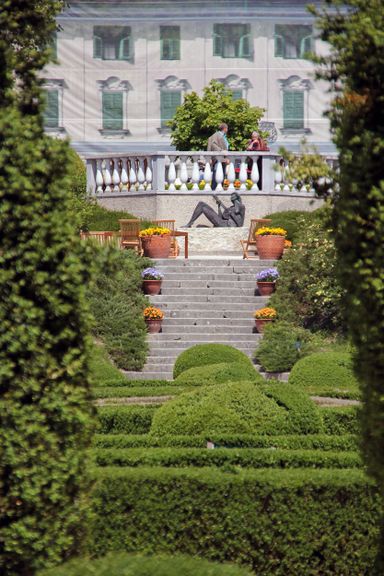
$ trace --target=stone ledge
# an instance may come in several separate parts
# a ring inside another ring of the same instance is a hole
[[[248,236],[248,227],[243,227],[239,228],[203,227],[182,228],[178,230],[189,232],[188,233],[189,250],[191,255],[198,254],[220,253],[227,254],[241,254],[242,250],[240,240],[245,240]]]

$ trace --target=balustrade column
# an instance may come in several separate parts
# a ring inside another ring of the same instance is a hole
[[[229,183],[227,190],[233,192],[231,191],[235,191],[235,188],[234,183],[236,179],[236,175],[235,171],[234,162],[231,160],[228,166],[227,173],[227,179]]]
[[[129,181],[130,185],[130,192],[131,190],[135,191],[136,187],[137,178],[136,174],[135,165],[135,159],[130,159]]]
[[[104,181],[102,169],[102,160],[97,160],[96,163],[96,187],[97,185],[96,192],[98,194],[102,194],[103,190]]]
[[[112,179],[110,170],[110,166],[111,164],[110,159],[106,159],[105,162],[104,178],[105,188],[105,192],[107,193],[111,193],[111,189]]]
[[[129,178],[128,177],[128,159],[123,159],[121,160],[122,166],[121,173],[121,177],[122,191],[128,191]]]
[[[168,190],[171,191],[175,191],[176,189],[175,185],[176,177],[176,170],[174,160],[173,161],[170,157],[170,164],[168,170],[168,181],[169,185]]]
[[[147,191],[152,190],[152,182],[153,176],[151,166],[151,160],[149,157],[147,160],[147,165],[145,175],[146,185],[146,189]]]
[[[112,181],[114,185],[113,192],[120,192],[120,176],[118,168],[118,162],[119,162],[118,158],[114,158],[113,160],[113,164]]]
[[[138,165],[137,178],[139,184],[138,189],[140,191],[146,190],[145,189],[144,184],[145,180],[145,176],[143,168],[143,162],[139,157],[138,161]]]
[[[206,162],[205,167],[204,174],[204,178],[205,184],[204,191],[212,191],[211,185],[212,179],[212,172],[210,162]]]
[[[193,183],[192,190],[195,191],[199,190],[200,173],[198,159],[195,157],[193,157],[192,181]]]
[[[220,192],[224,190],[222,184],[224,180],[224,175],[222,161],[220,160],[216,162],[215,172],[215,176],[217,185],[216,187],[216,191]]]
[[[241,184],[240,186],[240,190],[246,190],[247,188],[246,184],[247,180],[247,166],[246,161],[243,157],[241,160],[239,175],[239,179]]]
[[[181,164],[180,173],[180,177],[181,185],[180,190],[183,191],[187,191],[188,189],[187,185],[188,177],[187,165],[186,164],[186,160],[184,157],[180,159]]]
[[[260,176],[258,166],[258,157],[254,157],[252,166],[251,175],[252,185],[251,190],[254,191],[259,191],[258,183],[260,178]]]

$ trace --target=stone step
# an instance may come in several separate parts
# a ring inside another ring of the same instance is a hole
[[[192,288],[198,290],[202,290],[207,288],[239,290],[243,289],[256,290],[256,281],[255,277],[249,280],[239,280],[233,279],[231,274],[228,280],[218,280],[214,279],[212,280],[203,279],[199,280],[191,279],[169,280],[167,277],[162,284],[162,293],[165,293],[164,290],[168,291],[172,289],[176,290],[188,288]]]
[[[145,372],[126,371],[125,374],[129,379],[134,380],[169,380],[169,381],[173,380],[173,375],[171,371],[166,373],[155,371],[157,370],[154,370],[143,373]]]
[[[265,261],[261,264],[245,265],[240,261],[237,265],[221,265],[217,263],[205,268],[201,266],[184,267],[171,265],[167,266],[159,265],[155,263],[154,266],[165,274],[173,273],[194,274],[201,274],[205,269],[208,274],[247,274],[256,273],[259,271],[276,265],[277,261]]]
[[[167,345],[172,342],[182,342],[192,340],[206,342],[214,342],[229,341],[246,342],[260,339],[260,334],[249,330],[248,333],[228,332],[224,332],[220,328],[218,333],[210,333],[200,328],[198,332],[191,334],[190,329],[184,333],[177,334],[165,332],[157,334],[150,334],[148,340],[150,347],[156,343],[162,343]]]
[[[187,275],[183,273],[165,272],[164,284],[170,281],[174,282],[179,281],[186,282],[197,281],[210,282],[214,281],[223,282],[231,282],[235,283],[241,281],[249,281],[256,282],[256,275],[258,270],[251,273],[235,274],[232,270],[225,273],[212,274],[194,273],[191,272]]]
[[[168,299],[168,297],[193,296],[195,297],[200,296],[220,296],[230,298],[232,297],[237,298],[242,297],[253,298],[255,295],[256,287],[251,285],[248,288],[244,287],[235,288],[229,287],[223,287],[219,288],[213,287],[173,287],[164,287],[160,295],[164,298]]]
[[[159,346],[158,343],[153,343],[148,352],[148,358],[157,356],[164,357],[176,357],[183,351],[195,345],[201,344],[204,342],[192,340],[190,341],[176,341],[172,343],[167,343],[167,347],[165,351],[161,343]],[[213,340],[209,343],[214,343],[227,344],[234,347],[239,350],[244,351],[248,355],[253,356],[255,350],[256,350],[258,342],[240,342],[234,345],[234,342],[216,342]]]
[[[171,305],[169,309],[165,303],[161,305],[162,308],[166,314],[165,321],[169,319],[177,320],[181,319],[190,320],[205,320],[207,317],[228,320],[229,319],[241,319],[241,320],[253,318],[253,312],[258,308],[264,305],[263,301],[255,304],[255,305],[236,307],[231,307],[230,305],[213,308],[209,303],[200,304],[193,303],[189,303],[188,307],[183,303]]]
[[[240,258],[191,258],[187,259],[181,258],[174,259],[170,258],[171,259],[158,259],[154,261],[157,268],[158,267],[195,268],[201,267],[205,268],[209,268],[213,266],[230,266],[234,267],[240,265],[244,267],[267,266],[277,261],[275,260],[261,260],[257,258],[244,259]]]
[[[253,327],[255,323],[252,317],[250,320],[249,316],[242,318],[230,319],[232,318],[214,317],[208,317],[195,318],[193,317],[188,318],[184,317],[166,317],[163,322],[163,332],[167,332],[175,327],[179,328],[212,327],[219,327],[222,329],[227,326],[234,330],[241,329],[245,327]]]
[[[210,335],[213,339],[219,334],[229,334],[231,330],[237,335],[248,335],[253,333],[255,325],[252,321],[243,326],[232,326],[230,322],[227,319],[227,324],[221,325],[193,325],[177,324],[170,326],[164,326],[163,328],[162,335],[167,336],[174,336],[179,335],[183,337],[186,335],[191,334],[195,335],[199,334]]]
[[[152,296],[150,298],[151,303],[155,305],[165,305],[169,308],[178,309],[182,307],[201,309],[201,305],[205,304],[207,308],[212,308],[212,304],[222,309],[231,308],[236,309],[242,308],[246,303],[251,307],[266,304],[268,297],[255,296],[251,295],[241,295],[236,291],[231,294],[208,294],[204,293],[182,294],[177,293],[164,295]]]

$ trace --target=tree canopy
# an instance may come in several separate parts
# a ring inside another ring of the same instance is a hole
[[[252,131],[257,130],[265,109],[251,106],[245,99],[234,100],[232,92],[221,83],[213,79],[205,89],[202,98],[195,92],[186,95],[183,103],[177,110],[173,119],[169,124],[171,128],[171,142],[179,150],[206,150],[208,138],[216,131],[221,123],[227,123],[229,127],[228,138],[231,150],[244,150],[247,142],[250,138]]]

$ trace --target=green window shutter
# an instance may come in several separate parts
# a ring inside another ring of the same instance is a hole
[[[238,100],[243,98],[243,91],[240,89],[234,89],[236,90],[232,90],[232,96],[233,100]]]
[[[283,93],[283,105],[284,127],[286,129],[294,129],[298,130],[304,128],[304,92],[300,91],[287,91]]]
[[[302,38],[300,44],[300,58],[306,58],[308,53],[312,51],[312,37],[311,35]]]
[[[213,56],[222,56],[223,54],[224,39],[222,35],[214,31],[213,38]]]
[[[48,128],[59,128],[59,94],[58,90],[46,90],[46,105],[44,113],[44,126]]]
[[[160,26],[161,60],[180,60],[180,26]]]
[[[274,53],[275,57],[284,57],[285,53],[285,40],[283,36],[281,35],[275,34],[274,41]]]
[[[93,57],[96,58],[101,59],[103,56],[103,41],[101,37],[99,36],[94,35],[93,40]]]
[[[242,36],[241,37],[239,43],[239,57],[242,58],[250,58],[251,56],[251,39],[250,34],[246,34]]]
[[[132,52],[131,49],[131,36],[125,36],[119,40],[118,55],[118,59],[121,60],[129,60],[131,57]]]
[[[123,130],[123,92],[118,92],[110,93],[106,92],[102,94],[102,105],[103,125],[103,129],[108,130]]]
[[[181,105],[181,92],[177,91],[161,91],[161,127],[168,127],[167,124],[168,121],[172,120],[176,112],[177,107]]]

